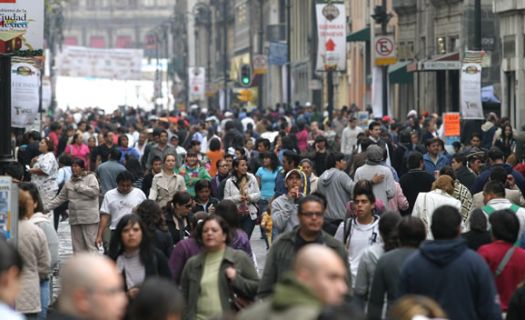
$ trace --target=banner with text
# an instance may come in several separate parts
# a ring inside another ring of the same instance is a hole
[[[32,64],[27,62],[17,62],[13,61],[11,68],[11,123],[12,127],[21,128],[26,128],[33,125],[38,118],[38,114],[40,102],[40,70]]]
[[[143,50],[139,49],[101,49],[73,46],[65,46],[57,58],[58,73],[62,76],[99,78],[117,80],[141,80]]]
[[[484,119],[481,97],[481,71],[482,69],[480,64],[469,63],[469,64],[462,64],[461,75],[460,93],[461,97],[461,114],[463,119]]]
[[[44,0],[0,0],[0,53],[14,53],[18,51],[35,50],[42,50],[44,45]]]
[[[346,13],[345,4],[341,2],[332,2],[328,3],[316,3],[316,9],[318,36],[318,45],[317,62],[316,71],[322,71],[329,69],[340,71],[346,70]]]

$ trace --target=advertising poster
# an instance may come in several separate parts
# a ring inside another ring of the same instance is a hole
[[[460,91],[461,97],[461,109],[460,109],[463,119],[484,119],[481,97],[481,64],[468,63],[463,65],[461,69]]]
[[[38,118],[38,114],[40,99],[40,70],[30,63],[13,62],[11,68],[11,123],[12,127],[21,128],[25,128],[31,126]]]
[[[202,101],[206,99],[205,92],[206,94],[206,71],[204,67],[190,67],[188,71],[189,81],[190,97],[190,101]]]
[[[8,240],[16,238],[16,234],[18,218],[17,193],[13,190],[16,188],[12,182],[12,178],[8,176],[0,176],[0,234]]]
[[[44,0],[0,0],[0,53],[14,53],[18,51],[27,51],[42,50],[44,39]]]
[[[346,71],[346,11],[344,2],[333,2],[327,3],[316,3],[316,11],[318,35],[317,71],[323,71],[329,69],[340,71]]]

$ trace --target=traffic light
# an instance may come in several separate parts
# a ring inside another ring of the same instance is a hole
[[[387,24],[389,21],[392,15],[391,14],[387,12],[386,8],[383,6],[375,6],[374,9],[374,14],[372,14],[372,18],[374,19],[376,23],[381,24]]]
[[[240,82],[243,87],[249,87],[251,83],[252,79],[252,70],[250,65],[248,64],[244,64],[241,66],[240,73]]]

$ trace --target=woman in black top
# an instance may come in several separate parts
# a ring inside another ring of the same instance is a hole
[[[470,231],[462,234],[462,236],[466,241],[469,248],[475,251],[481,246],[492,242],[491,234],[487,229],[487,219],[485,215],[481,209],[475,209],[471,214],[469,219],[470,221]]]
[[[175,245],[180,241],[185,239],[190,236],[191,228],[190,230],[189,224],[190,216],[193,205],[193,200],[190,194],[185,191],[179,191],[174,194],[171,202],[168,202],[166,215],[164,217],[173,241],[173,245]]]

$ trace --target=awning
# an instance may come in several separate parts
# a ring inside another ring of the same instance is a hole
[[[430,59],[427,59],[412,63],[407,66],[408,72],[427,72],[438,71],[457,70],[461,70],[461,64],[459,51],[436,56]]]
[[[368,27],[352,33],[347,36],[347,42],[370,42],[370,27]]]
[[[406,61],[404,62],[399,62],[395,64],[390,66],[388,70],[389,74],[389,82],[392,84],[408,84],[413,82],[413,74],[407,71],[407,67],[411,62]]]

